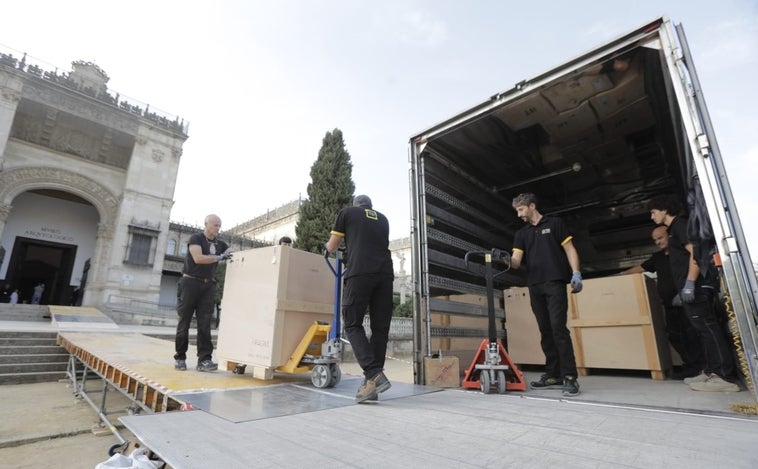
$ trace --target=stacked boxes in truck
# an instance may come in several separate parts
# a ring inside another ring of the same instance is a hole
[[[523,225],[511,207],[512,198],[523,191],[538,194],[542,213],[561,216],[571,227],[585,278],[604,277],[640,263],[657,249],[649,240],[653,226],[646,205],[653,196],[675,193],[698,227],[702,242],[720,262],[719,268],[734,327],[732,339],[738,346],[740,370],[754,393],[758,369],[756,319],[758,288],[740,221],[683,29],[665,16],[503,92],[410,138],[412,229],[416,364],[420,372],[423,356],[434,352],[433,341],[438,332],[456,334],[433,326],[432,314],[485,315],[485,311],[448,300],[457,294],[484,294],[483,274],[465,268],[462,256],[469,250],[511,249],[515,231]],[[505,287],[526,285],[523,271],[514,271],[498,277],[499,300]],[[507,312],[501,306],[496,312],[507,327]]]

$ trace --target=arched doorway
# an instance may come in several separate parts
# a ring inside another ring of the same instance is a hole
[[[45,285],[40,304],[70,305],[75,302],[74,292],[79,292],[86,263],[94,254],[99,218],[98,210],[86,200],[74,194],[56,189],[33,189],[18,195],[13,201],[13,208],[7,220],[0,240],[10,255],[5,269],[4,282],[19,290],[19,302],[31,303],[36,285]]]

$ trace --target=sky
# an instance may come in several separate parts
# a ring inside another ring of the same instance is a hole
[[[310,172],[326,133],[339,127],[351,156],[356,193],[366,193],[390,221],[392,240],[410,235],[408,138],[490,97],[663,15],[684,27],[754,262],[758,256],[758,187],[756,180],[758,161],[758,86],[758,0],[696,0],[616,2],[590,0],[513,2],[490,0],[385,0],[378,2],[351,0],[128,1],[29,1],[4,3],[0,46],[29,54],[41,62],[69,71],[72,60],[93,61],[110,76],[109,89],[189,121],[189,138],[184,145],[170,220],[200,226],[208,213],[219,213],[226,230],[300,197],[306,198]]]

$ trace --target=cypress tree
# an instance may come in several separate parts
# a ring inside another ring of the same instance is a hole
[[[295,247],[303,250],[321,254],[324,250],[324,243],[328,240],[330,231],[339,210],[351,204],[354,194],[355,186],[352,180],[352,164],[350,156],[345,147],[342,132],[336,128],[331,132],[327,132],[324,138],[317,158],[310,170],[311,180],[307,188],[308,200],[304,201],[301,207],[299,220],[295,228],[296,236]]]

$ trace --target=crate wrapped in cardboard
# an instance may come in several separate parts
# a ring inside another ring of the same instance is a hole
[[[232,370],[238,365],[252,365],[252,373],[256,378],[271,379],[274,369],[285,364],[308,329],[317,320],[331,325],[333,319],[335,278],[323,256],[299,250],[286,246],[273,246],[242,251],[235,253],[232,261],[227,264],[224,291],[221,309],[217,356],[222,369]]]

